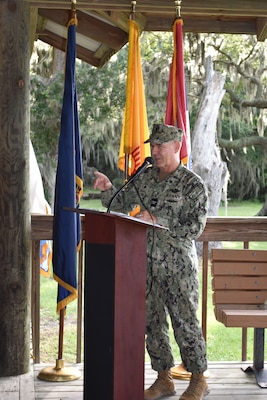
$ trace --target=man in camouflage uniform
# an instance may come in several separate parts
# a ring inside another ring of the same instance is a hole
[[[153,167],[149,168],[133,183],[128,186],[112,203],[112,209],[128,213],[138,204],[142,207],[137,217],[149,222],[156,223],[169,229],[148,229],[147,238],[147,286],[146,309],[146,346],[151,360],[152,368],[158,372],[158,377],[151,387],[145,391],[145,400],[155,400],[167,395],[171,395],[175,393],[173,381],[170,370],[174,365],[174,361],[169,340],[167,317],[169,313],[175,338],[180,350],[181,358],[186,369],[192,373],[189,386],[179,400],[201,400],[208,392],[208,387],[203,373],[207,369],[206,348],[201,329],[196,314],[198,306],[198,263],[194,241],[202,232],[205,226],[207,210],[207,196],[204,184],[201,178],[183,166],[180,160],[180,151],[182,136],[182,131],[175,127],[163,124],[154,124],[149,140],[151,147],[151,153],[155,163]],[[102,190],[102,203],[107,206],[110,199],[116,190],[106,176],[96,171],[96,179],[94,187]]]

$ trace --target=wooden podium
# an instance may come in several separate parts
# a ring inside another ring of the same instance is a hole
[[[85,262],[84,335],[84,400],[96,399],[115,400],[144,400],[144,352],[145,330],[145,297],[146,275],[146,229],[148,224],[128,216],[119,214],[99,212],[90,210],[81,210],[85,215],[85,239],[86,243]]]

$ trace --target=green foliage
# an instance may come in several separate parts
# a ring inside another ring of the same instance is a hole
[[[31,75],[31,139],[38,158],[39,162],[43,162],[46,157],[49,156],[54,160],[57,153],[58,136],[60,129],[60,119],[62,103],[63,79],[63,73],[59,74],[53,79],[48,80],[44,79],[40,79],[38,75],[34,74]]]
[[[232,140],[253,135],[264,134],[266,110],[253,107],[242,107],[242,100],[253,100],[261,94],[263,99],[267,97],[266,80],[266,45],[257,42],[253,36],[202,34],[185,33],[184,38],[184,49],[185,71],[190,119],[191,134],[192,134],[204,83],[204,65],[206,55],[212,54],[215,69],[226,75],[226,93],[222,102],[218,124],[218,135],[225,139]],[[80,123],[85,179],[86,184],[90,183],[91,169],[95,167],[108,175],[114,180],[119,175],[119,182],[123,177],[117,167],[118,154],[125,101],[125,92],[128,51],[127,44],[101,68],[97,69],[78,60],[76,69]],[[60,119],[63,91],[63,68],[57,73],[53,67],[53,53],[49,50],[37,47],[36,57],[32,60],[31,89],[31,136],[39,164],[44,164],[49,161],[55,170],[56,163],[58,137],[60,129]],[[173,38],[170,32],[145,32],[141,35],[140,43],[146,98],[149,130],[153,123],[163,121],[165,117],[166,101],[170,65],[173,51]],[[252,149],[233,151],[223,151],[222,154],[229,167],[231,182],[229,194],[231,198],[262,198],[266,185],[266,152],[258,146]],[[231,97],[231,90],[236,95],[235,102]],[[258,91],[260,81],[262,92]]]
[[[82,138],[84,160],[88,166],[93,166],[103,170],[107,164],[112,169],[116,168],[117,163],[122,122],[125,99],[125,87],[124,70],[127,60],[125,52],[121,52],[101,69],[96,69],[84,63],[77,64],[77,88],[79,99],[79,106],[80,126]]]

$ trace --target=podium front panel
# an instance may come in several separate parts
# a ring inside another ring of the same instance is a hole
[[[143,225],[130,222],[126,219],[115,217],[105,216],[105,214],[94,214],[91,219],[87,214],[85,230],[93,230],[86,237],[85,300],[84,319],[85,323],[84,350],[84,400],[99,396],[108,400],[144,400],[144,351],[145,329],[145,295],[146,273],[146,229]]]

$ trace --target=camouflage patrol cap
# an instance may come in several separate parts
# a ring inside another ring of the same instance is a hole
[[[147,139],[144,143],[150,143],[152,142],[157,144],[161,144],[165,142],[173,141],[177,141],[181,142],[182,141],[183,131],[177,127],[165,124],[153,124],[152,132],[148,140]]]

